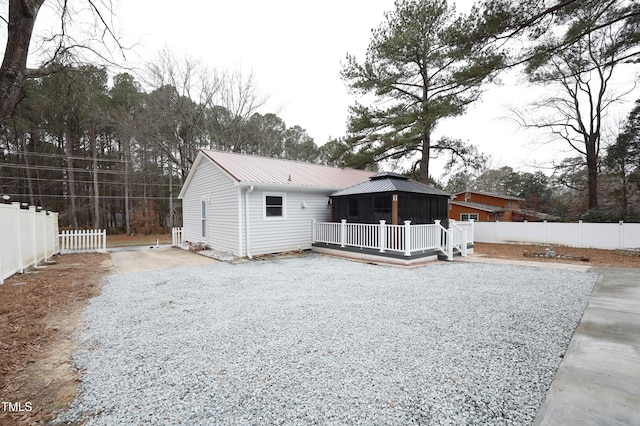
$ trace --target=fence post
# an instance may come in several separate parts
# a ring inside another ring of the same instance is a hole
[[[381,253],[385,252],[386,240],[386,233],[385,228],[386,220],[380,220],[379,223],[379,250]]]
[[[404,231],[405,233],[403,242],[405,247],[404,248],[404,255],[406,256],[410,256],[411,254],[411,237],[410,226],[411,222],[411,220],[404,221]]]
[[[347,220],[345,219],[341,219],[340,236],[340,245],[341,247],[345,247],[346,237],[346,224]]]
[[[102,251],[106,253],[106,248],[107,236],[106,229],[103,229],[102,232]]]
[[[29,206],[28,210],[29,214],[30,226],[32,230],[33,236],[31,243],[32,243],[33,261],[33,267],[37,266],[38,262],[37,247],[37,236],[36,213],[36,206]]]
[[[620,220],[622,221],[619,221],[619,238],[618,249],[623,249],[625,244],[624,243],[624,221]]]
[[[22,240],[20,237],[21,229],[20,206],[20,202],[13,202],[11,203],[15,210],[14,223],[13,227],[15,231],[14,240],[16,242],[18,257],[18,262],[20,274],[24,272],[24,269],[22,253]]]
[[[583,221],[581,220],[579,220],[579,242],[579,248],[582,248],[583,246]]]

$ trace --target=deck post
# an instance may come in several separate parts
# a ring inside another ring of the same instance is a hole
[[[386,220],[380,220],[379,223],[379,250],[381,253],[385,252],[385,247],[386,243],[385,238],[386,233],[385,232],[385,226]]]
[[[316,218],[312,219],[312,240],[311,242],[312,244],[316,242]]]
[[[409,220],[405,221],[404,222],[404,234],[405,232],[403,244],[404,244],[404,255],[406,256],[410,256],[411,254],[411,229],[410,227],[411,221]]]
[[[345,219],[341,219],[340,236],[340,245],[341,247],[345,247],[346,237],[346,224],[347,220]]]

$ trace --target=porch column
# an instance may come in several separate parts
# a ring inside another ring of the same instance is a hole
[[[398,224],[398,195],[393,193],[392,198],[392,222],[393,226]]]

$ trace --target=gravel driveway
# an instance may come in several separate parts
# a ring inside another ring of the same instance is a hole
[[[84,313],[88,327],[79,338],[83,349],[75,355],[75,363],[82,373],[81,394],[69,410],[58,417],[59,423],[89,420],[89,424],[377,424],[530,424],[534,419],[584,309],[597,277],[593,274],[528,267],[456,263],[440,263],[416,269],[404,269],[357,263],[313,254],[294,258],[234,265],[223,264],[110,276],[100,296],[92,300]]]

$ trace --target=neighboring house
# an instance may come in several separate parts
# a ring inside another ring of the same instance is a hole
[[[491,193],[472,191],[466,191],[455,194],[449,206],[449,218],[454,220],[465,221],[471,220],[478,221],[498,221],[513,222],[526,220],[531,221],[555,220],[559,217],[531,210],[522,209],[520,205],[525,200],[521,198]]]
[[[188,175],[179,196],[183,205],[183,224],[184,240],[193,243],[203,243],[212,248],[241,257],[311,248],[312,232],[312,220],[329,221],[329,195],[339,190],[368,180],[374,173],[369,171],[330,167],[279,159],[208,150],[200,150]]]

